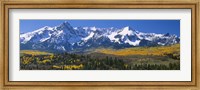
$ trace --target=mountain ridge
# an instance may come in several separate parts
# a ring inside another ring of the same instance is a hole
[[[53,27],[45,26],[39,29],[35,30],[34,31],[20,34],[20,49],[23,50],[40,50],[59,51],[70,52],[75,50],[82,51],[92,48],[99,47],[103,47],[122,48],[140,46],[155,46],[159,45],[163,46],[168,45],[172,45],[178,43],[180,43],[180,40],[178,36],[169,34],[170,33],[162,34],[150,33],[146,33],[140,32],[136,30],[129,26],[124,27],[119,29],[114,27],[107,28],[89,27],[72,27],[69,22],[66,21],[61,24],[57,26]]]

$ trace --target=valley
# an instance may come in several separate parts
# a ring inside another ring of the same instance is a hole
[[[85,53],[81,54],[67,53],[54,53],[54,54],[46,52],[42,52],[33,50],[34,51],[28,50],[22,50],[21,52],[20,63],[21,61],[20,66],[21,70],[179,70],[180,68],[180,55],[179,51],[180,47],[180,44],[179,44],[169,46],[149,47],[140,47],[128,48],[119,50],[109,49],[104,48],[104,49],[89,50],[90,52]],[[149,50],[151,51],[146,51]]]

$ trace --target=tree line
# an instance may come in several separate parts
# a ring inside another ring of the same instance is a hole
[[[168,65],[162,64],[150,64],[146,63],[134,64],[127,63],[127,60],[121,59],[115,57],[111,57],[107,56],[103,58],[92,57],[89,55],[84,55],[65,53],[59,53],[61,54],[45,55],[33,55],[25,54],[21,56],[20,57],[20,69],[23,70],[179,70],[180,68],[180,64],[178,63],[169,63]]]

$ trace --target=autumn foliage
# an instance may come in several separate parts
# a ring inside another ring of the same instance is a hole
[[[149,47],[137,47],[121,49],[117,50],[109,48],[104,48],[93,50],[93,52],[81,54],[65,53],[67,52],[61,53],[55,53],[43,52],[32,50],[22,50],[20,54],[20,69],[23,70],[180,70],[180,44],[176,44],[176,45],[163,46]]]
[[[153,55],[162,56],[166,56],[168,54],[176,53],[176,54],[180,53],[180,44],[174,44],[176,45],[164,46],[148,47],[137,47],[131,48],[121,49],[117,50],[108,48],[108,49],[103,48],[95,50],[97,51],[95,52],[98,52],[106,54],[118,55],[122,56],[137,55]]]

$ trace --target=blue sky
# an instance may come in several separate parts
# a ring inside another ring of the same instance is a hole
[[[126,26],[129,26],[136,30],[141,31],[139,32],[156,33],[166,33],[175,34],[179,36],[180,36],[180,20],[20,20],[20,32],[23,33],[29,32],[35,30],[36,30],[45,26],[49,26],[53,27],[59,25],[64,22],[67,21],[72,25],[70,26],[76,27],[83,26],[81,27],[88,26],[94,26],[98,27],[103,28],[111,27],[122,28]]]

